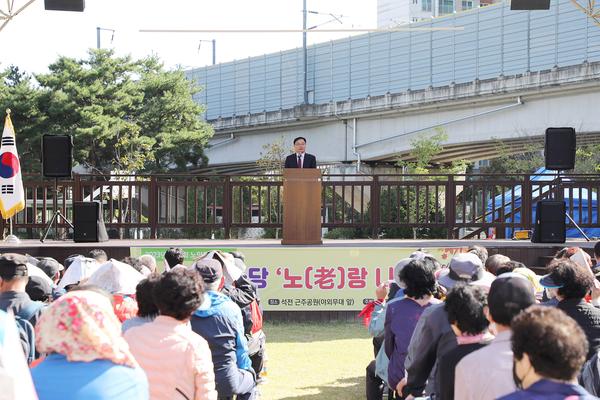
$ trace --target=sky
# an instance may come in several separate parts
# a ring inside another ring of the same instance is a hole
[[[209,65],[212,61],[211,39],[216,39],[216,63],[231,61],[302,46],[302,33],[142,33],[139,29],[302,29],[302,0],[86,0],[84,13],[44,10],[44,0],[37,0],[5,26],[0,33],[0,70],[12,64],[29,73],[47,73],[47,67],[60,56],[85,58],[87,49],[97,47],[97,27],[102,27],[100,36],[101,48],[113,48],[118,55],[130,54],[135,58],[141,58],[153,54],[159,56],[168,69],[180,67],[187,69]],[[309,14],[307,27],[318,25],[324,29],[334,29],[375,28],[377,21],[377,0],[307,0],[307,9],[326,14],[343,15],[343,24],[336,22],[325,23],[333,18],[327,15]],[[308,33],[308,44],[321,42],[349,36],[350,33],[316,33]],[[11,0],[16,9],[27,3],[27,0]],[[6,12],[8,7],[6,2],[0,0],[0,10]]]

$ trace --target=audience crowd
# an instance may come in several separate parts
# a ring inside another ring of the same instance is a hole
[[[70,255],[62,264],[56,260],[13,253],[0,254],[0,399],[93,399],[104,400],[171,399],[248,400],[260,398],[258,386],[263,380],[266,336],[262,328],[262,313],[256,287],[247,276],[243,253],[210,251],[186,266],[182,249],[170,248],[164,255],[164,268],[158,268],[154,256],[131,257],[121,260],[110,259],[103,250],[94,250],[86,255]],[[561,249],[548,264],[544,275],[538,275],[524,264],[500,254],[491,255],[479,245],[453,255],[446,266],[424,251],[417,251],[397,263],[392,280],[375,289],[376,300],[366,306],[361,313],[373,339],[374,360],[366,367],[366,400],[395,399],[476,400],[499,399],[594,399],[600,391],[600,242],[594,248],[596,264],[584,250],[573,247]]]
[[[394,279],[375,289],[376,300],[366,305],[361,314],[373,338],[375,359],[366,367],[366,400],[397,399],[473,400],[552,399],[594,399],[600,391],[600,242],[594,248],[594,260],[582,248],[570,247],[559,250],[546,267],[545,274],[539,275],[522,263],[501,254],[489,255],[485,247],[473,246],[463,253],[454,254],[445,268],[430,255],[419,250],[399,262],[394,269]]]
[[[45,400],[131,400],[162,399],[251,400],[259,397],[258,384],[265,380],[263,373],[266,337],[262,329],[262,313],[256,287],[248,278],[242,254],[212,251],[199,257],[191,266],[185,266],[182,249],[170,248],[164,256],[164,272],[159,272],[154,256],[128,257],[122,260],[109,259],[103,250],[93,250],[88,255],[70,255],[62,264],[51,258],[39,258],[13,253],[0,254],[0,399]]]

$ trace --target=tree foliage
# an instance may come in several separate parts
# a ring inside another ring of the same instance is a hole
[[[0,107],[12,109],[20,155],[31,172],[39,169],[41,135],[46,134],[72,134],[74,142],[74,161],[101,172],[116,170],[128,172],[178,170],[201,166],[207,162],[203,150],[212,134],[212,127],[200,119],[203,108],[193,101],[193,96],[200,90],[187,79],[182,71],[165,71],[158,59],[151,57],[141,60],[133,60],[130,56],[118,57],[111,50],[90,50],[87,58],[79,60],[63,56],[49,66],[49,73],[37,75],[33,78],[11,66],[2,73],[0,85]]]
[[[445,165],[433,165],[432,161],[436,155],[442,152],[443,148],[443,144],[448,138],[448,134],[441,128],[439,127],[434,129],[434,134],[426,133],[420,135],[411,141],[412,150],[409,155],[416,160],[412,162],[408,162],[401,160],[397,160],[397,165],[406,169],[407,173],[416,174],[429,174],[434,172],[440,174],[464,173],[468,163],[464,160],[454,161]]]
[[[256,162],[263,172],[267,174],[282,174],[286,156],[291,154],[291,150],[285,146],[284,137],[282,136],[275,141],[267,143],[262,146],[263,151],[260,152],[260,157]]]

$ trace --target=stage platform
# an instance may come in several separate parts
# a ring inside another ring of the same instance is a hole
[[[11,252],[25,253],[35,256],[44,256],[53,257],[60,261],[73,254],[85,254],[93,249],[104,249],[111,258],[120,259],[131,255],[131,248],[166,248],[164,247],[239,249],[257,249],[264,248],[289,249],[310,251],[317,248],[324,249],[349,249],[353,248],[388,249],[451,248],[466,248],[476,244],[487,248],[490,255],[500,253],[537,269],[545,266],[541,260],[552,255],[559,249],[563,247],[578,246],[592,254],[595,241],[587,242],[583,240],[570,240],[565,243],[532,243],[528,241],[506,240],[443,240],[439,239],[429,240],[389,239],[324,240],[322,245],[299,246],[295,245],[281,245],[280,240],[270,239],[250,240],[171,239],[117,240],[113,239],[105,242],[93,243],[77,243],[69,241],[46,240],[43,244],[38,240],[23,240],[18,245],[0,243],[0,253]]]

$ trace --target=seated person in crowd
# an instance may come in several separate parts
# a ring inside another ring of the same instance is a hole
[[[488,252],[486,248],[482,246],[477,245],[473,245],[468,248],[467,252],[470,253],[475,254],[481,261],[483,266],[484,265],[485,265],[488,258]]]
[[[169,248],[165,253],[164,257],[165,265],[165,271],[169,271],[169,270],[180,266],[186,268],[183,264],[185,256],[184,252],[179,248]]]
[[[516,390],[512,377],[513,357],[510,340],[511,336],[510,324],[514,317],[531,305],[535,304],[536,300],[534,293],[534,289],[529,280],[517,274],[506,274],[499,276],[492,284],[488,296],[488,311],[485,316],[494,328],[496,336],[490,344],[465,356],[458,363],[455,370],[454,398],[462,400],[492,400]]]
[[[558,302],[556,306],[576,321],[583,330],[586,335],[588,343],[588,353],[587,358],[591,358],[596,352],[600,350],[600,310],[584,300],[585,296],[591,291],[594,285],[594,278],[589,268],[578,264],[566,258],[553,260],[548,267],[551,272],[540,279],[540,284],[547,288],[547,292],[550,296],[554,296]]]
[[[217,400],[210,348],[206,341],[190,329],[188,323],[191,316],[201,304],[203,300],[203,284],[196,272],[178,268],[163,274],[153,286],[152,290],[156,304],[160,313],[154,320],[143,325],[131,328],[124,335],[134,356],[146,373],[148,378],[150,389],[150,397],[154,400],[170,400],[176,398],[203,400]]]
[[[87,290],[75,290],[64,295],[47,307],[42,314],[36,327],[37,345],[39,351],[48,354],[46,358],[32,370],[32,377],[40,400],[96,399],[101,400],[147,400],[149,396],[146,376],[133,357],[126,342],[121,335],[121,326],[113,311],[110,299],[100,293]]]
[[[422,260],[413,260],[399,271],[399,280],[404,284],[404,298],[391,304],[387,308],[385,319],[384,338],[385,352],[389,359],[388,372],[388,385],[400,394],[406,381],[405,361],[408,347],[416,325],[419,318],[425,309],[433,304],[441,302],[432,296],[436,291],[436,283],[433,265]]]
[[[204,258],[196,261],[192,267],[200,276],[204,282],[207,291],[203,303],[194,313],[190,319],[192,330],[201,336],[208,342],[212,355],[216,386],[219,398],[227,398],[235,395],[238,400],[250,400],[256,398],[256,377],[251,365],[251,361],[248,355],[246,336],[245,338],[241,310],[230,298],[220,292],[224,286],[225,280],[221,264],[215,259]]]
[[[439,399],[446,400],[454,400],[455,376],[455,367],[464,356],[485,346],[490,343],[493,337],[488,331],[489,322],[485,315],[484,310],[487,305],[487,295],[483,287],[461,284],[451,289],[446,298],[445,307],[452,329],[456,336],[458,346],[440,357],[439,364],[439,384],[440,388]]]
[[[384,345],[382,346],[384,338],[385,319],[389,305],[400,300],[404,297],[403,284],[399,278],[400,271],[413,260],[410,258],[406,258],[399,261],[394,268],[394,281],[382,283],[375,291],[377,300],[376,299],[367,312],[371,311],[371,315],[365,316],[369,319],[368,324],[368,330],[373,339],[375,358],[366,368],[366,396],[367,400],[381,400],[386,386],[387,388],[389,359],[385,353]]]
[[[533,305],[514,318],[511,325],[512,335],[511,341],[514,360],[514,377],[515,385],[519,390],[500,398],[500,400],[519,400],[570,399],[590,400],[597,398],[592,396],[583,388],[577,384],[577,377],[582,366],[585,361],[588,348],[584,333],[574,320],[558,309],[552,307]]]
[[[509,257],[501,254],[495,254],[489,257],[488,257],[484,265],[486,270],[494,275],[498,276],[497,270],[505,264],[511,261]]]
[[[137,316],[124,321],[122,325],[122,332],[124,333],[129,329],[133,327],[142,325],[151,322],[155,319],[159,312],[154,300],[153,294],[154,288],[161,277],[155,273],[140,282],[136,287],[136,300],[138,307]]]
[[[98,264],[103,264],[108,261],[108,257],[106,252],[104,250],[100,249],[92,249],[88,254],[88,258],[94,259],[97,263]]]
[[[226,284],[222,292],[230,297],[241,308],[244,326],[244,332],[248,342],[248,352],[252,363],[252,367],[257,375],[257,382],[261,382],[261,378],[260,374],[264,366],[266,347],[266,336],[263,330],[263,315],[259,304],[260,300],[258,294],[256,285],[251,281],[245,272],[247,268],[244,259],[244,255],[239,252],[229,252],[233,259],[228,257],[229,261],[234,261],[233,267],[230,263],[229,267],[239,269],[239,277],[228,286],[226,277]],[[237,298],[234,293],[238,292],[243,292],[242,299]]]
[[[150,274],[158,272],[157,271],[157,267],[156,260],[154,256],[147,254],[143,254],[145,255],[140,256],[138,260],[142,266],[146,268],[148,272],[147,274],[142,268],[142,272],[146,277]]]
[[[0,398],[7,400],[37,400],[38,398],[33,385],[29,368],[19,345],[19,339],[18,326],[13,316],[5,311],[0,310],[0,387],[1,389]]]
[[[26,288],[28,281],[28,273],[27,260],[26,256],[14,253],[6,253],[0,256],[0,309],[6,311],[11,310],[17,316],[30,323],[35,326],[44,305],[44,303],[40,302],[32,301],[26,292]]]
[[[438,394],[440,390],[437,380],[437,364],[440,357],[457,346],[456,337],[450,326],[444,304],[438,304],[430,307],[424,311],[418,322],[409,346],[405,365],[408,376],[406,385],[403,389],[404,396],[412,395],[419,398],[423,393],[430,394]],[[454,255],[449,264],[448,268],[441,271],[438,282],[447,289],[450,289],[459,283],[467,283],[488,288],[495,277],[488,272],[484,271],[482,261],[475,254],[467,253],[460,253]]]

